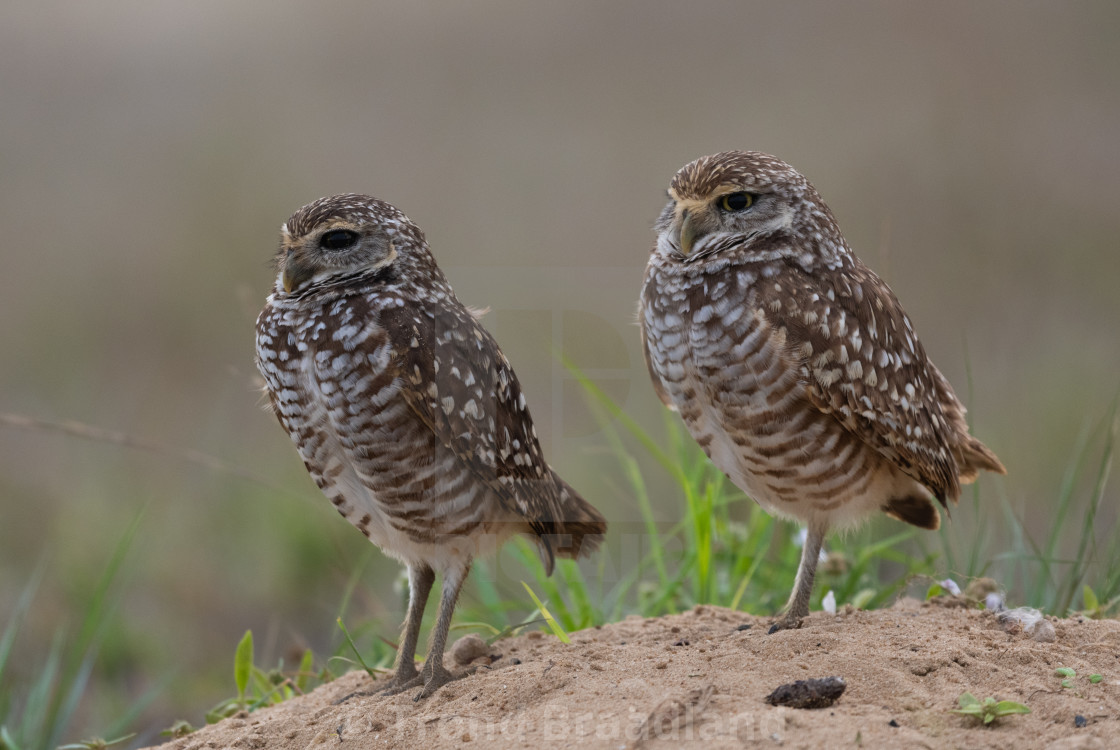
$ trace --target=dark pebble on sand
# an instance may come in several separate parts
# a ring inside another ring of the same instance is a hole
[[[833,704],[843,693],[846,687],[845,681],[839,677],[818,678],[820,679],[800,680],[790,684],[781,685],[764,699],[771,705],[805,709],[824,708]]]

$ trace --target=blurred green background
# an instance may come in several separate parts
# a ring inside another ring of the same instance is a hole
[[[660,2],[38,2],[9,1],[0,6],[0,411],[55,421],[74,420],[168,447],[154,453],[47,431],[0,426],[0,625],[37,563],[46,571],[11,669],[34,673],[59,626],[70,627],[130,521],[145,510],[119,586],[119,607],[72,737],[96,733],[154,686],[163,686],[138,723],[150,729],[191,718],[232,692],[230,656],[244,629],[254,629],[262,662],[308,644],[329,654],[345,582],[370,547],[320,496],[263,401],[253,363],[253,321],[273,280],[269,264],[280,224],[300,205],[331,192],[368,192],[396,204],[422,227],[463,302],[492,309],[485,319],[518,371],[552,464],[605,512],[619,534],[639,531],[634,502],[575,382],[554,358],[568,356],[656,435],[663,415],[646,377],[633,316],[655,218],[673,172],[697,156],[736,147],[777,153],[807,175],[833,208],[850,243],[902,298],[929,352],[970,406],[975,432],[1004,459],[1009,477],[981,480],[986,499],[1005,497],[1031,533],[1042,535],[1080,433],[1096,428],[1120,387],[1120,209],[1120,3]],[[350,613],[393,639],[403,612],[396,564],[377,555],[365,566]],[[652,472],[647,481],[666,524],[676,520],[681,503],[672,485]],[[201,451],[263,482],[190,462],[189,450]],[[1110,489],[1102,514],[1115,519],[1116,489]]]

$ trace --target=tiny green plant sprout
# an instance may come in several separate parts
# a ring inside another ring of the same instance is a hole
[[[184,737],[198,730],[188,721],[180,719],[175,721],[169,728],[160,732],[160,735],[170,737],[176,739]]]
[[[1076,671],[1072,668],[1068,667],[1060,667],[1055,670],[1055,676],[1062,677],[1061,686],[1068,689],[1074,686],[1073,680],[1077,675]],[[1090,684],[1098,684],[1103,680],[1103,676],[1099,673],[1092,673],[1087,678]]]
[[[1099,598],[1092,588],[1087,584],[1083,586],[1083,596],[1084,608],[1081,612],[1082,615],[1091,619],[1103,619],[1109,616],[1112,611],[1120,604],[1120,597],[1115,597],[1107,602],[1101,602]]]
[[[970,693],[965,691],[958,699],[960,708],[951,710],[951,712],[963,715],[971,716],[982,721],[984,725],[990,724],[997,718],[1012,714],[1028,714],[1032,711],[1023,704],[1011,701],[998,701],[990,696],[982,702]]]
[[[267,672],[254,664],[253,636],[251,630],[246,632],[236,648],[234,659],[234,674],[237,691],[237,696],[221,702],[206,714],[206,723],[214,723],[243,711],[251,712],[263,706],[274,705],[306,691],[312,671],[313,658],[310,650],[305,651],[297,674],[294,679],[283,674],[282,667]]]

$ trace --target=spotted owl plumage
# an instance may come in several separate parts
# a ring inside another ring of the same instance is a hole
[[[668,203],[655,225],[657,239],[647,267],[639,310],[644,352],[654,387],[665,404],[679,411],[688,429],[719,469],[769,512],[806,523],[809,533],[784,626],[794,625],[807,613],[813,575],[824,533],[831,527],[855,523],[878,511],[923,528],[937,529],[941,520],[933,497],[943,505],[958,500],[961,483],[974,480],[980,469],[1006,473],[996,456],[968,432],[964,409],[946,379],[929,360],[906,313],[888,286],[853,254],[830,211],[811,184],[787,163],[765,153],[732,151],[704,157],[683,167],[671,181]]]
[[[596,547],[605,529],[604,518],[553,471],[544,459],[520,383],[494,340],[457,297],[433,259],[422,231],[394,206],[371,197],[351,194],[324,198],[299,209],[282,228],[276,284],[256,325],[257,360],[275,414],[291,437],[313,480],[345,518],[388,554],[403,561],[410,570],[410,606],[396,676],[387,688],[391,693],[422,683],[425,696],[451,678],[441,664],[447,629],[458,592],[474,558],[494,551],[513,534],[526,534],[538,544],[549,573],[556,555],[573,558]],[[436,572],[443,576],[443,601],[423,675],[417,674],[412,660],[424,604]]]

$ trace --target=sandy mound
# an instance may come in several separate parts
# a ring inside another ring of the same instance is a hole
[[[642,747],[739,748],[751,740],[797,748],[847,747],[1104,748],[1120,740],[1120,621],[1054,620],[1055,642],[1038,642],[1022,632],[1007,633],[992,614],[972,609],[931,606],[905,599],[890,610],[813,614],[799,630],[767,634],[768,620],[706,605],[684,614],[648,620],[637,618],[572,634],[571,646],[536,631],[491,645],[491,666],[441,689],[430,699],[416,704],[409,693],[392,697],[358,696],[334,706],[336,699],[371,686],[365,673],[353,672],[301,698],[214,725],[163,746],[180,750],[212,748],[405,747]],[[831,676],[843,677],[848,688],[832,707],[807,710],[768,706],[763,699],[782,683]],[[950,711],[963,691],[1026,703],[1034,713],[1003,718],[987,729]],[[1071,688],[1063,688],[1053,671],[1063,665],[1078,671]],[[1103,682],[1090,684],[1091,673],[1103,674]],[[644,727],[647,739],[634,740]]]

